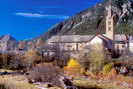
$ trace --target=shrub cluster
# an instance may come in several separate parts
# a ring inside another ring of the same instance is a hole
[[[41,58],[39,54],[35,51],[34,50],[30,50],[24,54],[10,53],[4,53],[0,54],[0,68],[5,69],[20,70],[26,70],[31,68],[36,65],[38,61],[42,59]]]
[[[94,46],[89,49],[91,51],[87,52],[84,53],[84,52],[79,53],[78,58],[78,60],[82,67],[86,69],[86,70],[90,70],[92,72],[96,73],[100,71],[104,65],[105,61],[105,51],[102,45],[98,44],[96,45],[91,45]]]
[[[13,54],[3,53],[1,54],[0,55],[0,68],[7,69],[19,69],[22,62],[21,63],[21,59],[20,55]]]
[[[62,87],[59,79],[62,74],[61,69],[58,67],[51,64],[41,64],[39,65],[38,65],[34,67],[33,68],[32,70],[28,71],[25,75],[26,78],[28,79],[29,83],[38,82],[44,82],[53,83],[51,84],[59,87]]]

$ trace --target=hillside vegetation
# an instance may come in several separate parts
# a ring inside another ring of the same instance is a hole
[[[39,38],[43,39],[44,41],[54,35],[85,35],[94,34],[92,35],[99,33],[105,33],[105,19],[107,14],[106,7],[107,7],[112,4],[115,17],[115,21],[116,27],[115,32],[119,34],[120,33],[129,34],[127,35],[132,35],[133,33],[133,0],[104,0],[103,2],[99,3],[96,5],[92,7],[87,9],[80,12],[74,16],[64,21],[59,23],[52,27],[45,33],[35,38],[34,40],[37,40]]]

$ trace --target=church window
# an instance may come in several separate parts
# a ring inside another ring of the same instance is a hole
[[[108,31],[111,31],[111,27],[108,27]]]
[[[67,45],[67,47],[72,47],[72,45]]]
[[[108,21],[108,25],[111,25],[111,21]]]
[[[119,45],[117,45],[117,49],[119,49]]]
[[[121,50],[121,53],[124,53],[124,50]]]
[[[126,45],[122,45],[123,49],[125,46]]]

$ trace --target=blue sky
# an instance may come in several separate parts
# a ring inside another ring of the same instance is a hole
[[[7,34],[11,35],[18,40],[30,39],[35,37],[45,32],[52,26],[57,23],[66,19],[74,15],[80,11],[86,8],[88,8],[103,0],[0,0],[0,36]]]

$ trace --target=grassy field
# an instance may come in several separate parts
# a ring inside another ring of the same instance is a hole
[[[88,89],[89,88],[103,89],[130,89],[132,88],[128,88],[121,86],[116,85],[113,83],[109,83],[105,81],[95,80],[87,78],[75,78],[73,81],[74,86],[75,86]]]
[[[11,75],[8,75],[4,76],[0,76],[0,87],[1,85],[0,89],[40,89],[38,88],[33,85],[29,84],[26,78],[22,75],[17,75],[13,76]],[[115,85],[112,83],[107,83],[106,81],[94,80],[87,78],[75,78],[73,81],[74,86],[80,87],[83,88],[88,88],[86,89],[90,88],[105,89],[132,89],[130,88],[126,88],[121,86]],[[58,88],[50,88],[53,89],[60,89]],[[5,88],[2,88],[3,87]]]
[[[38,88],[34,88],[36,87],[28,83],[27,79],[25,79],[25,77],[21,75],[17,75],[13,76],[11,75],[8,75],[4,76],[0,76],[0,87],[1,85],[0,89],[36,89]]]
[[[73,81],[72,81],[74,86],[78,87],[82,89],[133,89],[131,88],[125,87],[114,83],[114,82],[106,80],[100,80],[92,79],[88,77],[79,76],[75,76],[77,77],[74,77]],[[23,76],[25,75],[3,75],[5,76],[0,76],[0,89],[39,89],[37,85],[33,85],[28,83],[28,80]],[[127,82],[130,81],[128,82],[132,82],[133,80],[131,78],[127,78],[126,76],[126,78],[122,76],[117,76],[119,77],[115,78],[116,80],[119,79],[120,77],[121,81],[120,79],[121,83],[123,81]],[[8,72],[15,72],[10,70],[9,70],[5,70]],[[52,89],[58,89],[60,88],[52,87],[54,88],[49,88]],[[0,70],[0,72],[4,72],[6,71],[4,70]],[[43,87],[43,85],[41,86],[40,84],[40,87]],[[127,81],[125,80],[129,80]],[[116,82],[118,81],[114,81]]]
[[[42,87],[44,87],[43,83],[42,85],[37,85],[29,84],[28,81],[24,76],[25,75],[3,75],[5,76],[0,76],[0,89],[42,89],[40,88],[45,89]],[[8,73],[16,72],[17,71],[7,70],[1,69],[0,71],[1,73],[6,71]],[[61,88],[53,87],[51,88],[48,89],[59,89]]]

